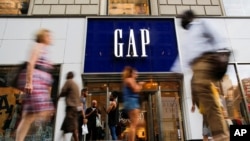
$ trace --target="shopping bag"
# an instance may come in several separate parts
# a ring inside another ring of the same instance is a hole
[[[97,116],[96,119],[96,127],[102,127],[102,126],[99,116]]]
[[[88,131],[87,124],[83,124],[82,127],[82,135],[88,134]]]

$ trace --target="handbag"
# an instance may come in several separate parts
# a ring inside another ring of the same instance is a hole
[[[82,135],[84,135],[88,134],[88,131],[87,124],[83,124],[82,127]]]
[[[101,121],[100,120],[99,116],[100,115],[96,116],[96,127],[102,127]]]

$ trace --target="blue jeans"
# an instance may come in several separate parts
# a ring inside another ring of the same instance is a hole
[[[116,126],[114,125],[109,125],[110,132],[111,134],[112,140],[117,140],[116,130]]]

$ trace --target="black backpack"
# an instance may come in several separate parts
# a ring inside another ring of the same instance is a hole
[[[195,59],[193,63],[196,63],[194,62],[199,61],[199,59],[207,56],[208,60],[208,62],[212,64],[212,70],[213,70],[211,74],[210,74],[213,79],[218,81],[222,79],[227,71],[229,60],[231,52],[230,50],[226,49],[222,49],[215,51],[205,52],[199,57]]]
[[[214,73],[214,78],[217,80],[221,80],[227,71],[229,60],[231,52],[232,51],[226,50],[218,50],[215,55]]]

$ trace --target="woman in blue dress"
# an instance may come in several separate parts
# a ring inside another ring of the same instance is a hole
[[[128,113],[130,121],[129,141],[134,141],[135,139],[136,130],[139,123],[140,108],[139,97],[139,93],[142,89],[142,87],[145,82],[137,82],[136,80],[138,76],[137,71],[137,70],[129,66],[126,66],[123,71],[123,104],[124,108]]]

